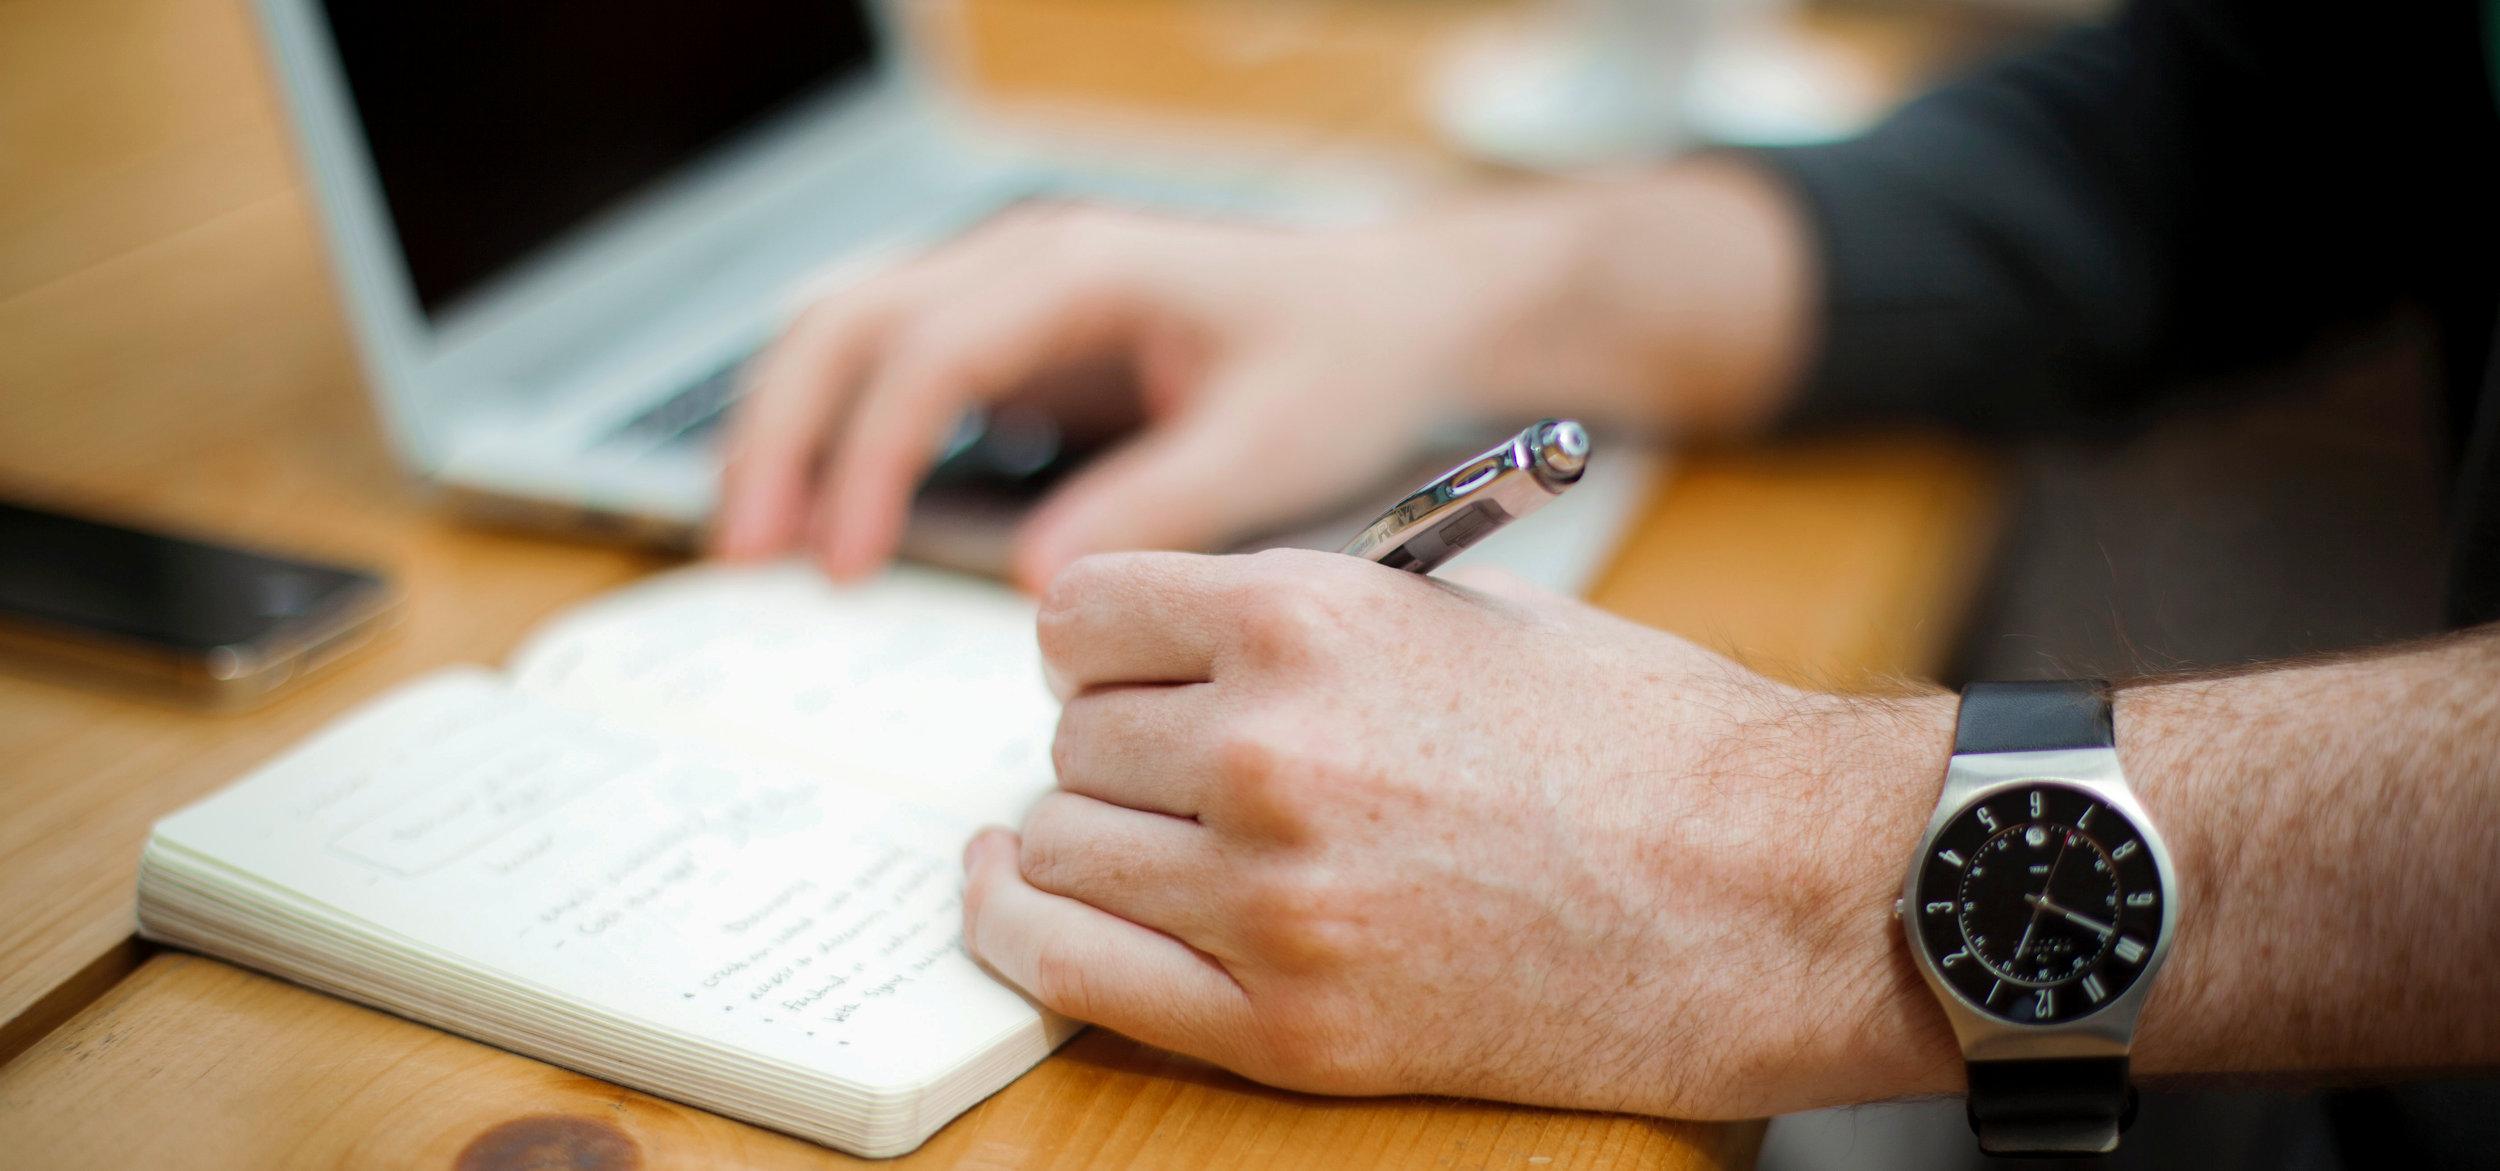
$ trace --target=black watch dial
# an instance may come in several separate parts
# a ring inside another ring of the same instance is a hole
[[[2089,1016],[2122,994],[2140,978],[2160,937],[2164,911],[2157,863],[2140,829],[2118,810],[2082,789],[2051,781],[2005,788],[1959,812],[1932,844],[1921,863],[1915,903],[1905,909],[1938,971],[1969,1003],[2001,1019],[2024,1024],[2058,1024]]]

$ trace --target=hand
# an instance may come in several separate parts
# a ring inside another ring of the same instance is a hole
[[[896,549],[908,499],[941,440],[968,406],[1011,398],[1054,412],[1083,431],[1102,427],[1105,372],[1127,375],[1143,431],[1062,486],[1024,525],[1013,576],[1035,590],[1084,553],[1137,548],[1210,548],[1296,518],[1368,485],[1400,462],[1428,423],[1453,414],[1580,415],[1686,434],[1744,432],[1778,415],[1793,382],[1810,308],[1810,243],[1781,184],[1727,159],[1702,159],[1632,180],[1549,184],[1482,197],[1377,228],[1291,232],[1062,206],[1015,212],[939,251],[814,304],[763,359],[731,426],[715,545],[727,557],[762,558],[805,545],[838,577],[869,573]]]
[[[2043,910],[2057,914],[2106,938],[2115,934],[2114,926],[2065,907],[2042,895],[2025,894],[2024,898],[2035,906],[2035,922],[2039,911]],[[2014,957],[2019,958],[2022,950],[2018,947]]]
[[[1012,396],[1046,395],[1046,410],[1101,411],[1101,372],[1125,369],[1134,380],[1144,431],[1066,484],[1030,518],[1018,540],[1015,577],[1035,589],[1082,553],[1119,548],[1207,548],[1298,517],[1367,486],[1394,467],[1472,374],[1478,339],[1496,335],[1510,301],[1531,287],[1527,261],[1497,233],[1460,241],[1438,220],[1360,231],[1291,232],[1061,206],[1014,212],[951,246],[815,304],[768,354],[732,425],[716,545],[728,557],[763,557],[807,543],[832,574],[854,577],[877,568],[896,548],[908,500],[942,438],[967,407]],[[1091,370],[1095,384],[1066,385]]]
[[[1743,1117],[1957,1085],[1958,1057],[1887,913],[1950,743],[1951,699],[1841,700],[1776,684],[1689,643],[1519,584],[1489,594],[1331,554],[1282,551],[1251,556],[1119,555],[1081,560],[1050,586],[1038,629],[1052,683],[1067,700],[1054,749],[1060,782],[1014,834],[990,830],[967,848],[966,941],[975,955],[1047,1006],[1282,1086],[1331,1093],[1431,1092],[1694,1117]]]

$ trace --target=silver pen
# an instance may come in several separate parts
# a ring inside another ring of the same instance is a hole
[[[1467,461],[1397,503],[1365,527],[1341,552],[1421,575],[1429,573],[1502,526],[1540,508],[1581,479],[1591,448],[1586,430],[1574,420],[1550,419],[1533,424],[1499,445]]]

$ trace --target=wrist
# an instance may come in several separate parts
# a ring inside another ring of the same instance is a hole
[[[1823,961],[1801,968],[1808,986],[1796,989],[1790,1009],[1796,1027],[1791,1075],[1797,1099],[1789,1108],[1872,1101],[1958,1090],[1962,1082],[1960,1053],[1947,1021],[1917,971],[1890,910],[1902,886],[1902,870],[1934,808],[1951,755],[1957,697],[1940,691],[1895,697],[1821,697],[1828,709],[1811,720],[1800,763],[1816,778],[1812,790],[1828,799],[1828,814],[1814,816],[1813,854],[1822,863],[1810,872],[1816,911],[1803,925],[1808,948]]]
[[[2252,844],[2319,838],[2313,826],[2281,814],[2304,803],[2281,799],[2296,786],[2300,758],[2329,759],[2323,745],[2286,744],[2286,731],[2300,724],[2262,700],[2288,675],[2183,680],[2121,690],[2116,707],[2121,761],[2139,798],[2165,833],[2179,895],[2180,924],[2164,978],[2147,1001],[2137,1037],[2135,1065],[2145,1075],[2333,1065],[2360,1048],[2322,1028],[2283,1029],[2281,1006],[2315,1000],[2285,986],[2287,974],[2335,967],[2321,958],[2307,965],[2245,964],[2236,959],[2265,955],[2274,945],[2272,927],[2294,916],[2265,906],[2272,891],[2286,885],[2313,891],[2328,888],[2324,882],[2287,882],[2285,868],[2248,859]],[[2305,929],[2351,937],[2312,909]],[[2295,1053],[2304,1045],[2321,1045],[2320,1061]]]
[[[1497,414],[1576,412],[1687,434],[1723,435],[1760,429],[1785,409],[1804,353],[1814,279],[1802,215],[1776,179],[1736,160],[1706,156],[1650,175],[1551,184],[1464,203],[1414,224],[1434,255],[1472,257],[1468,287],[1482,297],[1467,319],[1462,379],[1472,406]]]

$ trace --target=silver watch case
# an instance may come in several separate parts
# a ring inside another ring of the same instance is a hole
[[[2175,939],[2178,912],[2177,879],[2163,837],[2126,782],[2113,748],[1954,755],[1950,760],[1940,801],[1910,861],[1895,912],[1918,970],[1945,1009],[1966,1061],[2125,1056],[2129,1051],[2144,1000],[2155,981]],[[2046,1025],[2011,1022],[1987,1012],[1944,979],[1914,922],[1902,909],[1916,904],[1918,880],[1926,858],[1947,826],[1973,803],[2037,782],[2059,783],[2088,791],[2125,815],[2141,833],[2159,877],[2161,905],[2160,932],[2140,975],[2125,991],[2088,1016]]]

